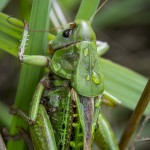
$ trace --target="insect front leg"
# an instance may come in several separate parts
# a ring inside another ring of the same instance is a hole
[[[21,62],[27,64],[32,65],[43,66],[47,66],[49,65],[49,61],[50,61],[49,57],[38,55],[24,55],[24,54],[26,43],[28,39],[28,34],[29,26],[27,22],[25,20],[24,22],[24,28],[22,36],[22,38],[19,48],[18,57]]]
[[[25,64],[33,65],[40,66],[49,66],[50,58],[45,56],[35,55],[22,55],[22,57],[20,59],[21,62]]]

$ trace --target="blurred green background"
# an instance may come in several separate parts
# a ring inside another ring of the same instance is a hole
[[[110,44],[110,49],[103,57],[111,60],[129,68],[145,76],[145,77],[149,77],[150,73],[150,24],[150,0],[109,0],[105,5],[98,13],[95,18],[93,22],[93,27],[96,34],[98,40],[106,41]],[[4,52],[0,51],[0,100],[4,102],[9,105],[13,105],[15,97],[19,75],[20,69],[20,64],[18,60],[14,57]],[[30,0],[0,0],[0,11],[16,18],[24,20],[29,20],[30,13],[32,1]],[[105,114],[109,120],[119,139],[122,132],[129,118],[131,111],[122,107],[118,107],[117,109],[105,108]],[[67,22],[73,21],[75,17],[79,7],[81,0],[73,0],[75,1],[67,0],[58,0],[62,10],[66,16]],[[150,142],[141,142],[137,144],[137,149],[147,150],[150,149]],[[150,132],[147,124],[147,129],[144,130],[143,135],[146,136],[150,136]]]

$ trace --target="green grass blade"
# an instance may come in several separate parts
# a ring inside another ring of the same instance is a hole
[[[19,44],[20,43],[19,40],[21,40],[21,35],[23,26],[23,22],[18,20],[18,19],[13,18],[9,18],[9,16],[3,13],[0,13],[0,49],[5,51],[15,56],[17,56],[17,55]],[[16,25],[18,26],[15,26],[11,24],[8,21],[8,17],[10,21]]]
[[[9,16],[5,14],[0,12],[0,50],[2,50],[16,57],[18,56],[18,49],[22,35],[23,26],[24,26],[23,22],[15,18],[9,18],[11,16]],[[48,36],[49,36],[48,39],[50,40],[54,39],[54,35],[53,35],[49,33]],[[10,22],[16,25],[16,26],[13,25],[8,22],[8,18]]]
[[[93,15],[97,8],[100,1],[101,0],[82,0],[82,4],[81,2],[80,7],[76,16],[76,19],[79,19],[90,20],[91,16]]]
[[[9,108],[2,102],[0,100],[0,126],[1,128],[5,127],[10,128],[11,123],[12,119],[12,115],[11,117],[9,113]]]
[[[18,0],[19,7],[18,5],[19,10],[19,14],[21,19],[26,20],[24,19],[28,20],[30,16],[31,8],[30,3],[31,5],[31,0],[27,0],[21,1],[23,0],[19,1]]]
[[[26,112],[28,112],[30,101],[31,103],[32,96],[36,86],[38,82],[41,77],[43,70],[41,67],[28,66],[23,64],[21,70],[19,85],[17,91],[16,99],[15,104],[16,107],[21,109]],[[48,28],[49,19],[50,3],[52,1],[46,0],[44,2],[40,0],[34,0],[32,6],[32,8],[30,20],[30,28],[40,30],[38,29],[47,30]],[[44,51],[46,48],[48,44],[48,33],[44,32],[30,32],[29,45],[26,50],[26,54],[33,54],[37,55],[38,54],[43,54],[44,56]],[[11,127],[11,134],[16,134],[17,132],[17,126],[20,127],[27,128],[27,125],[19,118],[13,117],[13,119]],[[18,149],[20,150],[24,148],[24,142],[20,140],[21,141],[9,141],[8,144],[8,150],[14,149]]]
[[[100,60],[102,64],[102,69],[104,76],[105,86],[105,90],[120,100],[121,100],[123,106],[124,106],[133,110],[134,110],[135,107],[140,97],[147,82],[147,79],[141,75],[138,74],[131,70],[121,66],[108,60],[104,59],[100,59]],[[150,109],[150,104],[145,111],[146,115],[148,113]]]
[[[11,0],[1,0],[0,3],[0,11],[2,11],[9,2]]]

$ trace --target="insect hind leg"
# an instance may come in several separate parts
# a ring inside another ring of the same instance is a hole
[[[20,117],[21,118],[28,124],[30,125],[34,124],[34,122],[30,117],[29,118],[27,114],[20,109],[13,107],[11,107],[9,113]]]

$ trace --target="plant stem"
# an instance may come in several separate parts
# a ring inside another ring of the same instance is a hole
[[[133,113],[132,114],[132,115],[126,128],[123,134],[119,145],[120,145],[120,150],[124,150],[127,147],[130,140],[139,122],[140,121],[145,109],[146,109],[147,106],[150,100],[150,79],[149,79],[145,88],[137,105]]]
[[[25,65],[23,64],[21,68],[20,80],[19,83],[17,91],[16,99],[15,104],[16,107],[26,112],[28,112],[33,93],[37,84],[43,73],[43,68],[39,67]],[[51,1],[49,0],[45,0],[43,3],[43,0],[33,0],[32,8],[29,26],[32,29],[38,30],[41,29],[47,30],[49,26],[49,19],[50,5]],[[48,33],[44,32],[30,32],[29,35],[30,35],[28,44],[27,48],[25,52],[28,55],[33,55],[31,54],[38,55],[44,55],[44,51],[45,51],[48,45]],[[13,120],[11,126],[11,134],[14,135],[18,133],[18,129],[16,128],[22,128],[27,129],[27,125],[24,122],[24,121],[17,117],[13,117]],[[25,144],[23,140],[19,140],[21,141],[9,141],[8,144],[8,150],[17,149],[17,150],[21,150],[25,148]]]

